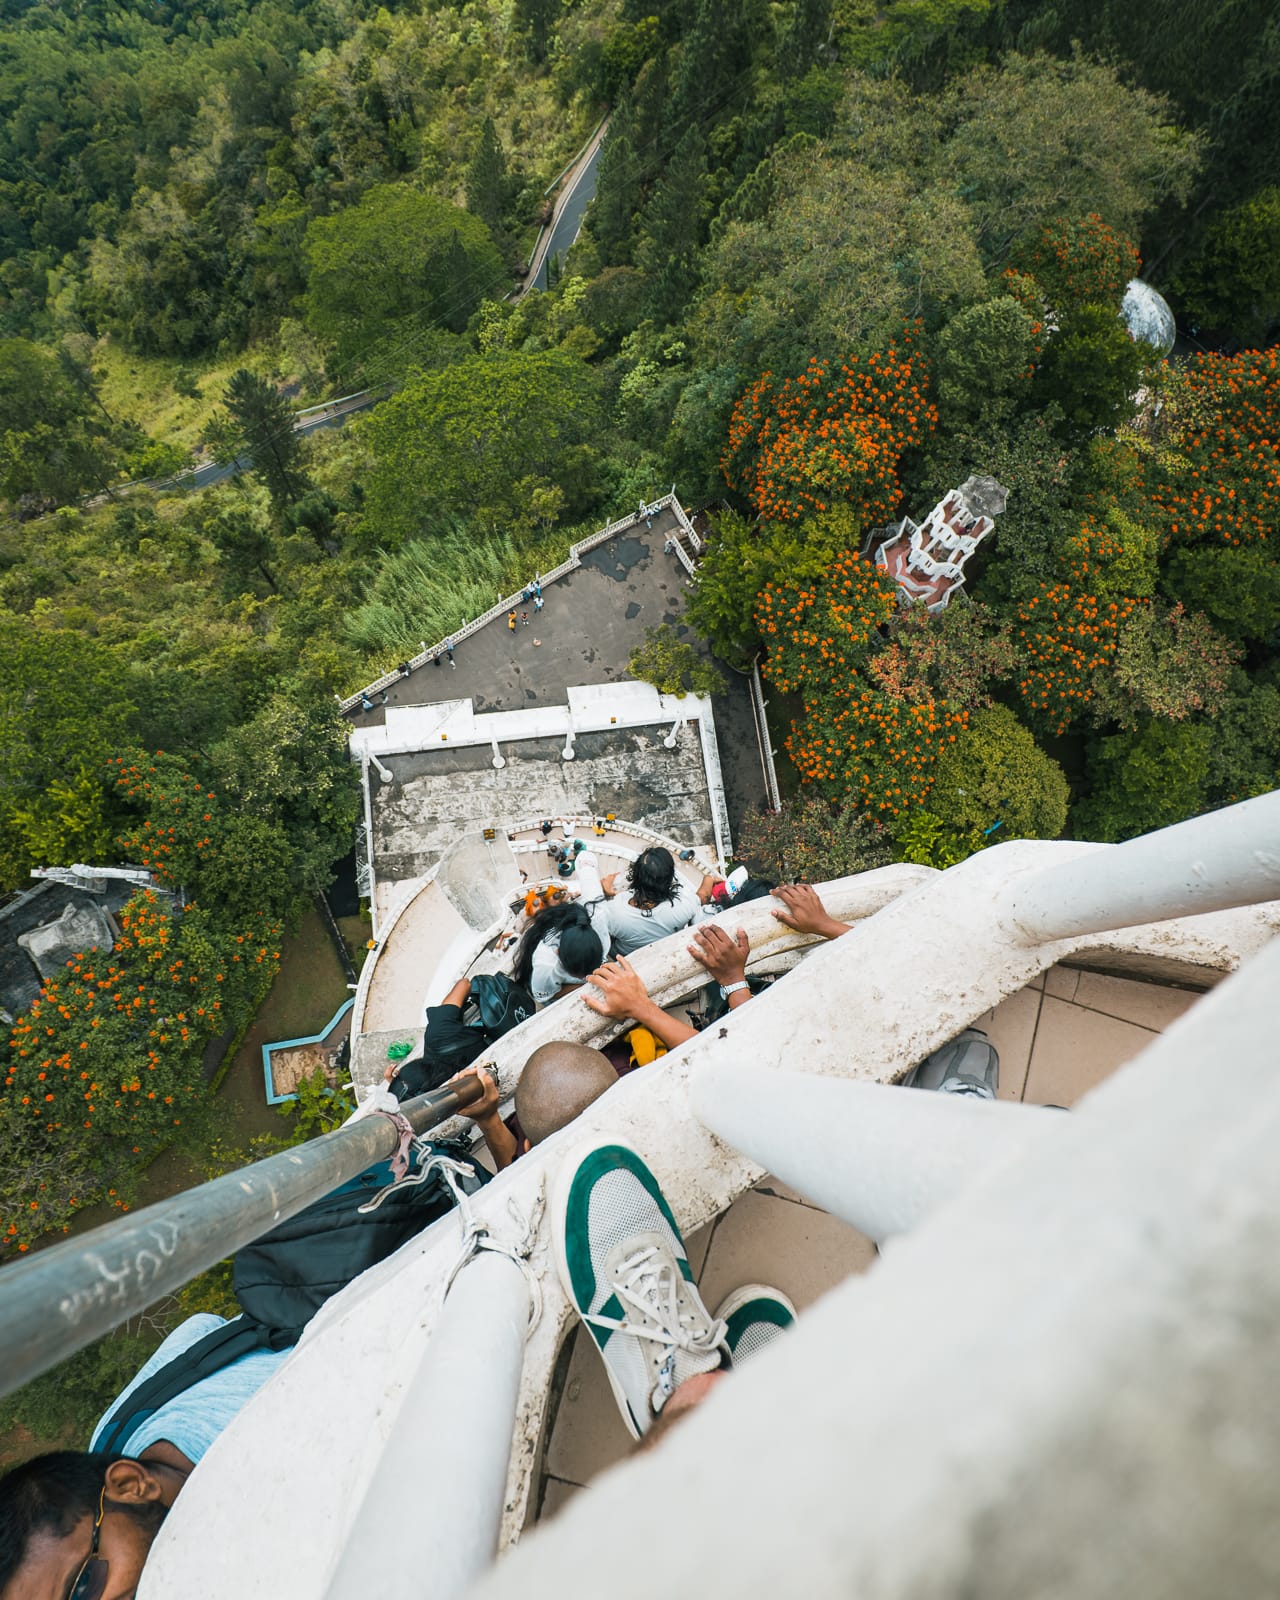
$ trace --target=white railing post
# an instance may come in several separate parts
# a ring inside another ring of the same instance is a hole
[[[326,1591],[326,1600],[365,1600],[372,1595],[397,1595],[409,1600],[451,1600],[473,1583],[495,1558],[503,1508],[530,1306],[529,1280],[510,1256],[482,1250],[456,1278],[408,1386],[399,1412]]]
[[[1005,892],[1005,908],[1019,938],[1026,944],[1073,937],[1280,899],[1280,794],[1279,790],[1069,861],[1019,881]]]
[[[1040,1137],[1061,1125],[1061,1113],[1042,1108],[732,1063],[705,1066],[690,1080],[691,1107],[706,1128],[808,1198],[879,1243],[910,1230],[980,1172],[1020,1151],[1029,1139]]]
[[[579,1574],[608,1571],[609,1600],[650,1600],[655,1594],[886,1600],[968,1594],[1010,1597],[1051,1588],[1062,1597],[1273,1595],[1278,1567],[1274,1495],[1280,1452],[1275,1419],[1280,1367],[1274,1334],[1280,1312],[1280,1077],[1275,1070],[1275,996],[1280,979],[1279,940],[1059,1120],[1062,1133],[1034,1142],[972,1183],[876,1263],[800,1313],[796,1326],[731,1374],[656,1448],[609,1471],[489,1573],[468,1600],[560,1600]],[[812,1146],[848,1137],[842,1126],[809,1129]]]

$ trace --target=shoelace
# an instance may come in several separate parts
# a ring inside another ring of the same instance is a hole
[[[626,1317],[615,1319],[589,1314],[584,1320],[602,1329],[629,1334],[654,1341],[673,1353],[677,1348],[695,1356],[713,1355],[723,1346],[727,1330],[726,1322],[697,1316],[697,1306],[682,1306],[679,1290],[680,1278],[669,1262],[655,1246],[646,1246],[620,1262],[614,1290],[620,1300],[654,1324],[638,1323]]]

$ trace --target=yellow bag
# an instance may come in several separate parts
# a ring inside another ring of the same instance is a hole
[[[636,1026],[626,1036],[631,1052],[631,1067],[637,1067],[649,1064],[667,1052],[667,1046],[663,1043],[647,1028]]]

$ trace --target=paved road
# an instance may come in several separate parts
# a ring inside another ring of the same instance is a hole
[[[386,393],[372,394],[346,403],[339,409],[299,420],[295,425],[294,431],[304,436],[322,428],[341,427],[350,416],[368,409],[387,397]],[[249,456],[242,456],[233,464],[207,463],[196,468],[192,474],[183,480],[189,487],[202,488],[224,481],[239,471],[251,468],[253,462]]]
[[[553,256],[563,256],[577,239],[586,208],[595,194],[598,164],[607,128],[607,123],[594,139],[578,169],[572,174],[564,191],[557,202],[555,216],[550,232],[541,242],[532,272],[526,281],[525,292],[529,289],[545,290],[547,286],[547,268]]]

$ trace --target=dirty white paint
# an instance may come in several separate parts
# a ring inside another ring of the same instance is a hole
[[[945,873],[895,867],[823,888],[834,914],[860,923],[842,939],[815,949],[793,975],[652,1067],[624,1078],[578,1120],[485,1188],[475,1207],[498,1236],[514,1240],[526,1223],[546,1176],[580,1139],[621,1134],[645,1153],[683,1230],[691,1232],[719,1213],[762,1174],[760,1167],[713,1136],[690,1111],[690,1082],[705,1065],[741,1062],[837,1077],[889,1082],[1044,969],[1065,958],[1083,955],[1105,967],[1109,953],[1216,978],[1259,949],[1280,925],[1280,906],[1270,905],[1031,946],[1017,942],[1004,909],[1009,888],[1028,875],[1088,857],[1096,847],[1071,843],[1013,842],[983,852]],[[139,1589],[141,1600],[179,1594],[186,1600],[305,1600],[321,1594],[381,1457],[404,1393],[438,1316],[444,1275],[457,1253],[458,1222],[449,1216],[354,1284],[319,1313],[294,1355],[217,1441],[166,1521]],[[547,1386],[569,1314],[548,1257],[545,1228],[533,1255],[544,1293],[543,1317],[527,1346],[506,1491],[503,1544],[519,1536],[535,1486]],[[592,1038],[595,1018],[571,995],[503,1039],[496,1058],[508,1091],[531,1047],[550,1038]],[[683,935],[640,951],[635,962],[661,1002],[693,987]],[[615,1559],[591,1568],[648,1595],[653,1541],[645,1541],[644,1561],[620,1563]],[[412,1548],[427,1552],[450,1531],[431,1524],[429,1507],[415,1500]],[[864,1373],[865,1386],[880,1383],[900,1351],[891,1341]],[[831,1493],[833,1462],[824,1455],[825,1505],[848,1521],[846,1490]],[[768,903],[747,905],[735,918],[756,937],[770,916]],[[931,1327],[909,1370],[913,1383],[938,1349]],[[909,1504],[912,1473],[883,1471],[872,1453],[867,1470],[895,1482]],[[774,955],[791,937],[774,924],[760,948]],[[757,1542],[777,1527],[776,1515],[758,1511]],[[736,1459],[751,1466],[761,1452],[739,1439]],[[656,1590],[688,1593],[688,1583],[668,1575]],[[777,1578],[772,1594],[795,1592],[795,1574]],[[261,1516],[263,1483],[271,1485],[272,1516]],[[707,1542],[707,1560],[720,1559],[720,1540]]]
[[[1280,1469],[1280,1351],[1274,1334],[1280,1317],[1280,1083],[1274,1045],[1280,941],[1276,941],[1020,1153],[984,1168],[878,1262],[802,1314],[793,1330],[727,1380],[657,1448],[608,1472],[506,1557],[470,1594],[472,1600],[559,1600],[566,1594],[606,1592],[612,1600],[650,1600],[655,1595],[828,1600],[981,1600],[1273,1597],[1280,1587],[1275,1488]],[[904,1133],[926,1096],[897,1091],[899,1158],[911,1162]]]

